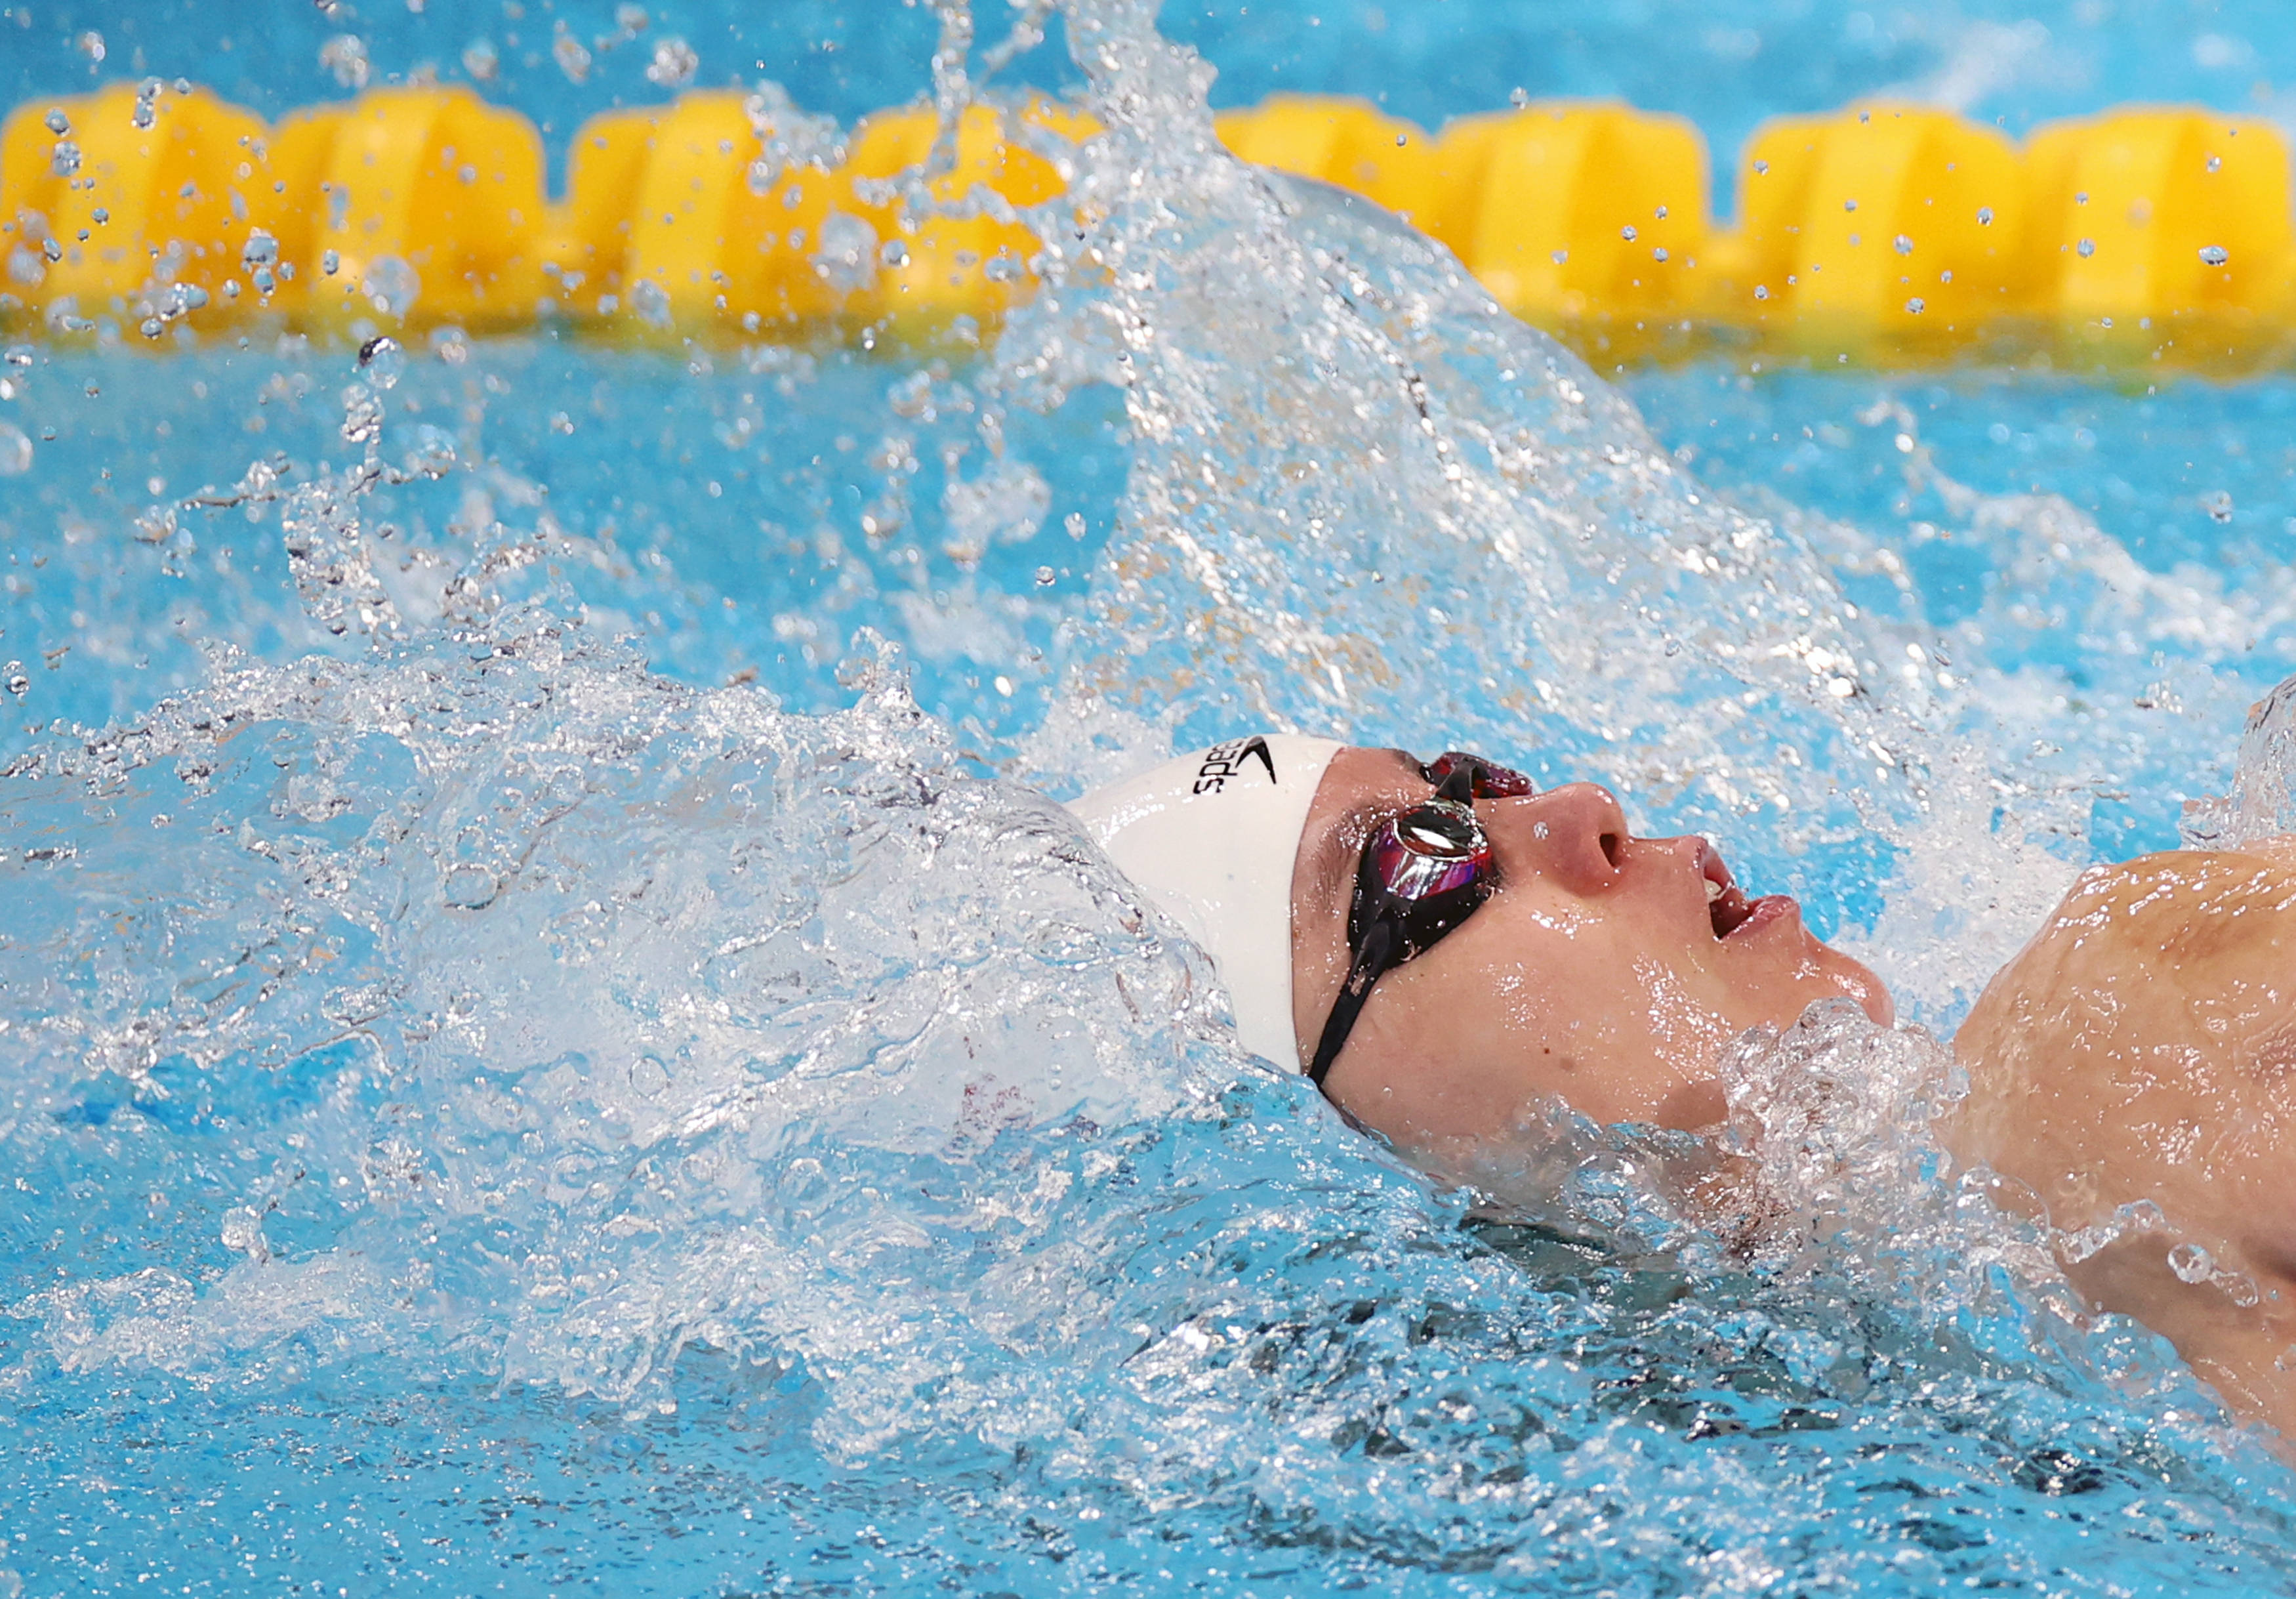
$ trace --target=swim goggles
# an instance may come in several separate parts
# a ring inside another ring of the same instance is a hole
[[[1308,1075],[1320,1090],[1379,977],[1429,949],[1462,922],[1496,890],[1499,875],[1496,857],[1472,808],[1472,800],[1529,796],[1536,791],[1529,778],[1513,770],[1463,752],[1448,751],[1421,769],[1438,787],[1431,799],[1374,828],[1362,850],[1349,920],[1349,968],[1322,1031]]]

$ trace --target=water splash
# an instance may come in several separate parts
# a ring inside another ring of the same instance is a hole
[[[576,1523],[591,1565],[695,1589],[758,1584],[757,1525],[774,1575],[867,1547],[880,1588],[1286,1583],[1745,1592],[1791,1581],[1911,1591],[2096,1561],[2133,1587],[2191,1585],[2198,1548],[2231,1592],[2285,1582],[2284,1480],[2149,1339],[2068,1304],[2041,1241],[1948,1168],[1928,1129],[1956,1085],[1935,1040],[1821,1013],[1731,1057],[1732,1140],[1715,1144],[1536,1115],[1468,1193],[1408,1172],[1235,1050],[1210,973],[1045,799],[1243,720],[1528,750],[1543,775],[1605,775],[1654,824],[1707,826],[1953,989],[1982,939],[1891,914],[2030,893],[2062,841],[2047,773],[2006,807],[1975,698],[1893,669],[1945,635],[1863,586],[1912,599],[1869,530],[1722,504],[1579,362],[1499,315],[1443,254],[1354,201],[1236,166],[1210,138],[1203,63],[1158,37],[1144,9],[1076,4],[1063,14],[1104,138],[1075,152],[1071,194],[1041,214],[1048,288],[980,360],[869,370],[783,351],[745,357],[716,442],[758,472],[851,453],[833,510],[758,534],[764,562],[811,537],[839,586],[773,593],[791,638],[843,662],[840,709],[670,680],[615,632],[675,593],[463,434],[423,437],[411,390],[370,369],[327,420],[358,457],[340,469],[266,459],[222,495],[153,499],[152,543],[198,578],[226,517],[279,512],[295,632],[213,652],[202,676],[108,729],[46,734],[0,777],[0,867],[16,917],[0,953],[0,1133],[41,1244],[0,1264],[0,1396],[188,1459],[172,1414],[267,1459],[285,1406],[424,1428],[403,1489],[346,1464],[233,1508],[356,1563],[388,1558],[325,1502],[341,1484],[459,1536],[456,1438],[552,1457],[546,1513],[494,1505],[515,1555],[546,1555]],[[2036,503],[1996,513],[1979,497],[1956,513],[2000,544],[2037,540],[1982,625],[2062,614],[2091,655],[2192,600],[2209,636],[2253,619],[2150,577],[2133,621],[2116,589],[2144,575]],[[1004,722],[953,693],[920,707],[918,656],[1016,675],[1037,647],[1044,701]],[[1126,482],[1078,501],[1056,423],[1119,394]],[[102,1492],[22,1449],[0,1459],[28,1525],[66,1526]],[[1116,529],[1086,580],[1053,602],[1033,594],[1046,539],[1087,512]],[[674,1559],[626,1486],[647,1474],[703,1509]],[[937,87],[945,121],[981,93],[956,13]],[[832,413],[818,438],[767,445],[775,406]],[[594,415],[519,372],[537,412]],[[845,639],[865,620],[907,640],[910,656]],[[392,497],[453,507],[422,537]],[[2082,1507],[2080,1545],[2050,1543],[2064,1500]]]
[[[2296,677],[2290,677],[2251,708],[2237,753],[2230,795],[2210,796],[2188,804],[2179,827],[2185,848],[2226,849],[2296,832]]]

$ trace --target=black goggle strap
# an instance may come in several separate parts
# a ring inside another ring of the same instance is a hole
[[[1400,964],[1407,943],[1391,910],[1374,921],[1356,951],[1347,976],[1329,1013],[1307,1075],[1320,1091],[1330,1070],[1345,1044],[1378,977]]]

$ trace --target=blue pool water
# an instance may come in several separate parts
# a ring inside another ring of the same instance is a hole
[[[2295,48],[2261,11],[1864,13],[1482,7],[1139,12],[1080,4],[1021,75],[1094,95],[1113,126],[1078,184],[1107,202],[1093,246],[988,353],[626,352],[543,335],[430,349],[362,371],[344,348],[217,345],[176,357],[28,347],[0,412],[32,447],[0,490],[0,1593],[2278,1593],[2296,1587],[2289,1472],[2140,1328],[2083,1318],[2036,1237],[1953,1179],[1924,1129],[1956,1085],[1934,1040],[1824,1015],[1733,1058],[1734,1136],[1764,1146],[1783,1226],[1749,1261],[1688,1228],[1668,1202],[1670,1143],[1557,1120],[1498,1146],[1479,1197],[1433,1188],[1238,1052],[1202,959],[1164,931],[1049,801],[1181,742],[1269,720],[1429,748],[1457,740],[1614,784],[1649,829],[1698,828],[1883,970],[1915,1022],[1943,1033],[2082,861],[2174,841],[2180,803],[2221,789],[2246,704],[2293,668],[2286,383],[1684,368],[1597,375],[1488,307],[1441,254],[1360,206],[1191,153],[1206,105],[1279,86],[1382,88],[1415,116],[1607,82],[1729,127],[1948,68],[1971,39],[2035,38],[1976,108],[2024,119],[2144,94],[2254,104]],[[560,14],[432,4],[421,14],[283,7],[226,37],[177,18],[42,10],[18,31],[20,95],[86,81],[83,33],[273,110],[323,92],[318,43],[360,29],[379,76],[496,39],[499,94],[560,127],[644,86],[644,41],[679,29],[720,74],[767,72],[847,118],[924,82],[925,12],[663,8],[574,85],[545,53]]]

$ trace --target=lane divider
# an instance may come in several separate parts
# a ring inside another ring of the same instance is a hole
[[[922,106],[879,112],[835,142],[802,115],[736,91],[696,91],[670,104],[603,113],[573,135],[564,200],[546,198],[543,142],[529,121],[462,88],[394,87],[292,113],[274,126],[201,90],[147,81],[19,107],[0,128],[0,330],[156,345],[266,323],[330,336],[455,327],[478,334],[550,320],[633,339],[977,336],[1030,291],[1035,238],[1013,213],[1056,196],[1092,119],[1048,99],[966,111],[955,129],[953,159],[926,182],[939,125]],[[2286,140],[2269,122],[2184,107],[2129,107],[2040,127],[2022,143],[1939,109],[1881,102],[1764,124],[1741,154],[1734,226],[1713,219],[1705,143],[1686,119],[1605,102],[1538,102],[1425,131],[1354,99],[1284,95],[1218,117],[1218,135],[1242,158],[1358,192],[1445,242],[1506,308],[1600,355],[1638,357],[1723,344],[1866,364],[1924,362],[1980,348],[2194,364],[2280,359],[2296,337],[2296,253]]]

